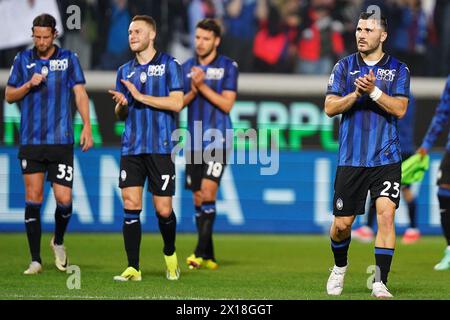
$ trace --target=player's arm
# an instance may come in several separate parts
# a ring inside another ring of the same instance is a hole
[[[163,97],[157,97],[140,94],[136,100],[144,104],[158,109],[177,112],[181,111],[183,107],[183,91],[173,91],[169,93],[169,96]]]
[[[193,71],[192,80],[193,85],[198,89],[199,93],[215,106],[221,110],[226,113],[230,112],[235,102],[237,95],[235,91],[225,90],[220,94],[215,91],[208,86],[204,81],[205,75],[202,69],[197,67],[193,67],[192,70]]]
[[[381,96],[379,98],[376,102],[380,108],[387,112],[388,113],[393,115],[397,117],[398,118],[402,118],[406,113],[409,99],[406,97],[392,97],[382,92]]]
[[[360,90],[365,93],[369,94],[373,101],[375,101],[380,108],[388,113],[393,115],[398,118],[402,118],[406,113],[409,99],[407,97],[397,96],[390,96],[383,92],[377,87],[375,85],[375,81],[376,79],[372,69],[369,74],[363,77],[359,77],[355,82],[355,86]]]
[[[80,143],[82,146],[82,151],[84,152],[91,148],[93,144],[92,132],[91,127],[89,111],[89,100],[84,84],[76,84],[73,88],[75,99],[76,106],[81,117],[83,122],[83,129],[81,133],[80,139]]]
[[[335,95],[327,95],[325,100],[324,109],[327,116],[332,117],[345,112],[349,110],[353,106],[356,101],[361,95],[359,92],[355,91],[343,97]]]
[[[134,85],[129,81],[121,79],[121,81],[126,87],[130,92],[133,98],[137,101],[141,103],[158,109],[177,112],[181,111],[183,104],[183,91],[171,91],[168,96],[162,97],[158,97],[147,95],[140,93]]]
[[[198,89],[205,98],[221,110],[226,113],[230,112],[235,102],[237,96],[236,92],[232,91],[224,91],[220,94],[211,89],[207,84],[203,83]]]
[[[198,89],[192,84],[191,85],[191,89],[188,93],[184,94],[183,99],[183,106],[186,106],[192,102],[192,100],[194,100],[198,93]]]
[[[449,76],[443,93],[432,120],[429,126],[426,134],[424,138],[421,147],[416,151],[422,155],[427,155],[428,151],[434,144],[438,137],[442,132],[446,128],[448,128],[448,124],[450,120],[450,76]]]
[[[35,73],[30,80],[21,86],[19,87],[7,86],[5,92],[5,98],[8,103],[13,103],[22,100],[30,91],[33,87],[37,87],[38,86],[44,81],[45,81],[45,77],[41,74]]]

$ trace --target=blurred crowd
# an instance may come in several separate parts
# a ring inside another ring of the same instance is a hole
[[[388,20],[388,38],[386,50],[408,64],[414,76],[446,76],[450,71],[450,18],[450,1],[445,0],[219,0],[57,0],[64,31],[59,43],[66,48],[77,52],[85,69],[104,70],[113,70],[131,58],[128,46],[128,25],[135,14],[148,14],[156,19],[158,26],[157,48],[170,53],[182,62],[192,55],[195,25],[203,17],[218,18],[222,23],[224,30],[220,51],[239,62],[240,72],[276,73],[329,74],[335,62],[342,57],[355,51],[355,27],[360,13],[370,5],[378,5]],[[64,22],[69,16],[66,8],[75,3],[81,10],[81,30],[70,30]],[[17,51],[23,49],[27,45],[11,48],[2,48],[0,43],[0,68],[9,68]],[[18,2],[23,1],[32,6],[41,1],[49,3],[54,0],[1,0],[0,3],[10,1]],[[14,36],[14,25],[4,27]]]

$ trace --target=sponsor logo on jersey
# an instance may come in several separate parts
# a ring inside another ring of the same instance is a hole
[[[219,80],[223,78],[224,76],[224,68],[208,68],[206,72],[205,79],[208,80]]]
[[[68,59],[62,59],[60,60],[50,60],[50,71],[63,71],[67,70],[68,66]]]

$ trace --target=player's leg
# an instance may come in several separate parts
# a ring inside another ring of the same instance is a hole
[[[210,179],[203,179],[201,188],[203,200],[201,208],[202,224],[199,236],[199,251],[202,252],[202,256],[205,267],[209,269],[217,269],[218,265],[215,261],[213,241],[213,229],[216,216],[216,200],[218,188],[218,182]]]
[[[375,201],[377,212],[378,231],[375,241],[375,252],[376,272],[372,291],[372,295],[378,298],[391,298],[392,296],[386,286],[388,279],[388,275],[390,271],[392,260],[394,254],[396,237],[395,232],[395,210],[399,207],[400,197],[401,163],[396,163],[379,167],[373,169],[373,181],[371,185],[371,191],[372,199],[376,199]]]
[[[175,166],[171,159],[170,155],[153,154],[146,157],[146,164],[149,180],[148,191],[153,194],[153,204],[157,215],[159,228],[164,242],[164,246],[163,251],[167,269],[166,276],[168,280],[178,280],[180,275],[180,270],[178,264],[175,245],[176,237],[176,216],[173,210],[172,203],[172,198],[175,193]]]
[[[28,269],[23,273],[28,274],[36,274],[42,271],[40,251],[41,233],[41,227],[40,212],[43,199],[44,181],[44,172],[38,172],[40,173],[23,174],[25,189],[25,200],[26,204],[25,211],[25,224],[29,248],[31,256],[31,263]],[[28,161],[28,165],[31,166],[31,161]]]
[[[121,156],[120,169],[119,186],[122,191],[122,196],[124,208],[124,218],[122,228],[125,249],[127,256],[128,266],[120,276],[115,276],[113,280],[120,281],[141,281],[141,273],[139,265],[140,246],[142,235],[142,229],[140,219],[140,214],[142,210],[142,197],[143,187],[145,183],[146,175],[146,171],[144,162],[142,158],[138,156]]]
[[[64,242],[64,236],[69,222],[72,215],[72,188],[55,183],[53,183],[53,190],[55,197],[56,202],[55,219],[55,226],[54,237],[51,238],[50,244],[55,256],[55,264],[57,268],[61,271],[66,271],[68,263],[68,260],[65,247],[63,244]]]
[[[46,148],[46,158],[49,159],[47,180],[51,183],[56,202],[55,219],[55,227],[54,236],[49,243],[55,255],[55,266],[61,271],[66,271],[68,260],[64,244],[64,236],[72,214],[72,192],[74,172],[73,163],[73,145],[65,146],[50,146]]]
[[[368,170],[363,168],[340,166],[337,168],[334,187],[333,210],[334,219],[330,231],[330,236],[331,248],[334,258],[335,263],[327,282],[327,293],[330,295],[341,295],[343,288],[345,275],[348,265],[347,259],[351,238],[351,228],[357,214],[364,214],[365,206],[368,190],[368,184],[367,180]]]
[[[408,208],[408,212],[410,223],[410,227],[406,230],[402,239],[402,243],[407,244],[411,244],[417,242],[420,238],[420,232],[417,226],[417,219],[416,215],[417,207],[417,202],[415,197],[411,190],[410,185],[406,185],[402,187],[402,196],[407,204]]]
[[[372,293],[375,297],[384,298],[390,298],[392,296],[386,287],[393,257],[395,248],[395,227],[394,220],[396,204],[386,197],[381,197],[376,200],[377,214],[378,230],[375,242],[375,252],[376,270]]]
[[[193,253],[186,259],[186,263],[187,263],[190,269],[196,268],[200,267],[203,261],[202,257],[197,257],[195,253],[198,251],[198,247],[200,242],[200,232],[203,221],[201,213],[201,207],[203,200],[201,189],[201,184],[203,168],[203,164],[187,163],[186,166],[186,175],[185,188],[192,191],[193,195],[194,208],[195,216],[195,221],[198,238],[196,247]],[[194,159],[196,158],[192,155],[190,159]]]
[[[200,232],[202,228],[203,222],[203,217],[201,213],[201,207],[203,200],[201,189],[193,192],[193,199],[195,211],[195,220],[198,239],[197,237],[197,244],[194,253],[187,257],[186,262],[190,269],[200,268],[203,262],[203,257],[197,256],[195,252],[198,252],[201,239],[200,240],[201,235]]]
[[[441,221],[441,225],[444,236],[446,238],[447,246],[445,251],[444,256],[440,262],[434,266],[434,270],[450,270],[450,184],[440,184],[438,191],[438,196],[440,208]]]
[[[371,203],[368,214],[367,221],[366,225],[364,225],[353,231],[352,232],[352,238],[353,238],[364,243],[368,243],[372,242],[374,238],[374,234],[373,227],[375,221],[376,215],[376,211],[375,204]]]
[[[437,183],[439,187],[438,192],[438,197],[440,206],[441,222],[442,229],[447,242],[447,247],[443,259],[433,268],[436,270],[450,270],[450,152],[446,152],[441,162],[438,174],[439,179],[438,179]]]
[[[347,271],[348,263],[347,259],[349,246],[351,241],[351,228],[356,216],[342,216],[344,217],[335,216],[330,231],[331,247],[334,258],[334,267],[330,270],[331,272],[327,282],[327,293],[330,295],[340,295],[342,292],[344,284],[344,279],[346,271]]]

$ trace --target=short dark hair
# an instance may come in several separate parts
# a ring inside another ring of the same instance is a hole
[[[155,32],[156,32],[156,23],[154,19],[150,16],[146,15],[137,15],[133,17],[132,22],[139,21],[143,21],[145,22],[152,27]]]
[[[373,12],[361,12],[359,19],[366,20],[370,19],[374,19],[378,21],[385,32],[389,31],[388,30],[388,27],[387,18],[381,14],[379,20],[375,15],[375,10],[371,11]]]
[[[32,31],[34,31],[34,27],[47,27],[51,28],[53,33],[57,32],[56,31],[56,20],[52,15],[44,13],[38,16],[33,20],[33,24]]]
[[[216,37],[221,37],[221,33],[222,33],[221,27],[218,21],[214,19],[208,18],[202,20],[197,23],[196,28],[200,28],[208,31],[212,31]]]

